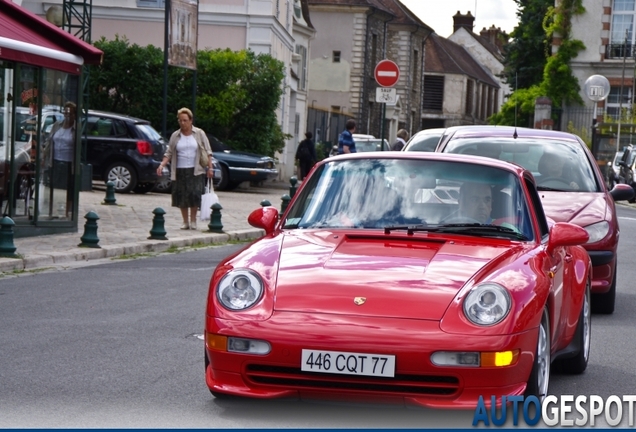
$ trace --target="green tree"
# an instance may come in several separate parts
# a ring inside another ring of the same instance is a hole
[[[538,85],[543,80],[543,71],[547,60],[550,55],[550,41],[546,36],[544,21],[550,7],[554,6],[554,0],[514,0],[518,7],[517,12],[518,24],[510,35],[512,41],[504,47],[504,80],[512,88],[529,88],[534,85]]]
[[[273,156],[284,148],[285,138],[276,116],[276,111],[283,92],[284,64],[266,54],[257,54],[247,50],[236,52],[227,50],[200,50],[197,54],[196,97],[195,124],[237,149]],[[103,38],[94,44],[104,52],[103,63],[98,66],[91,66],[89,95],[91,108],[120,113],[149,120],[158,131],[163,128],[163,51],[153,46],[141,47],[136,44],[131,45],[127,39],[116,36],[115,40],[109,42]],[[194,72],[185,68],[168,67],[167,133],[177,129],[176,112],[180,107],[191,107]]]

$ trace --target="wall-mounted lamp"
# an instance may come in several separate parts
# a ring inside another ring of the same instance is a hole
[[[63,15],[63,10],[61,6],[54,5],[50,6],[46,12],[46,20],[54,25],[58,27],[62,27],[64,22]]]

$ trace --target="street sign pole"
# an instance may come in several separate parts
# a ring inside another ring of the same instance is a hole
[[[383,87],[393,87],[398,82],[400,74],[399,68],[397,64],[391,60],[383,59],[375,67],[374,75],[377,83]],[[384,140],[385,128],[384,128],[386,113],[386,100],[382,99],[381,122],[380,145],[383,152],[384,150]],[[377,100],[379,93],[376,93],[376,100]]]

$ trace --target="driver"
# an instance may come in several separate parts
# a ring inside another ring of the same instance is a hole
[[[459,195],[459,208],[456,217],[473,219],[483,224],[488,224],[492,223],[491,215],[492,207],[492,189],[488,184],[480,183],[464,182],[460,188]]]
[[[565,178],[564,171],[564,167],[566,161],[564,157],[558,154],[550,152],[546,152],[541,157],[538,164],[538,170],[541,175],[539,179],[539,184],[543,181],[550,181],[547,179],[553,179],[567,184],[575,190],[579,190],[579,185],[575,182]]]

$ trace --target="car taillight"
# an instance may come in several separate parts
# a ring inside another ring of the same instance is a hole
[[[137,149],[139,153],[146,156],[153,155],[153,150],[152,146],[149,142],[145,141],[138,141],[137,144]]]

